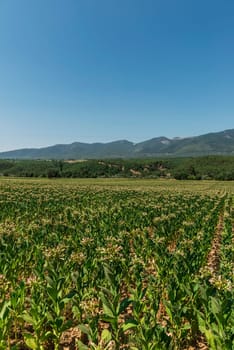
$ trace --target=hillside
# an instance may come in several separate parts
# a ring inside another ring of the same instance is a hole
[[[234,155],[234,129],[231,129],[220,132],[207,134],[194,137],[182,138],[175,138],[171,139],[166,137],[158,137],[136,144],[127,140],[123,140],[107,143],[87,143],[73,142],[75,143],[65,145],[61,144],[43,148],[35,149],[22,149],[5,152],[0,153],[0,158],[3,159],[94,159],[117,158],[137,158],[154,157],[171,156],[176,157],[212,155]]]

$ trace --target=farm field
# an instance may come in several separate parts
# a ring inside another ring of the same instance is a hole
[[[179,349],[183,350],[202,349],[229,350],[234,349],[234,290],[233,286],[234,236],[234,182],[118,179],[76,179],[40,180],[1,178],[0,186],[0,349],[67,350],[116,350],[120,349],[147,350]]]

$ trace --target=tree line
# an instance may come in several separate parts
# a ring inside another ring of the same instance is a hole
[[[204,179],[227,180],[234,180],[234,156],[206,156],[202,157],[176,158],[152,159],[128,159],[88,160],[80,161],[72,160],[68,161],[56,160],[0,160],[0,176],[27,177],[67,178],[94,178],[101,177],[105,178],[116,177],[163,178],[174,178],[180,180],[200,180]]]

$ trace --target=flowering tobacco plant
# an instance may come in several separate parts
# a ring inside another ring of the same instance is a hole
[[[50,350],[69,346],[75,349],[109,350],[118,349],[147,350],[196,348],[199,342],[213,350],[231,349],[233,345],[233,238],[234,216],[233,203],[234,187],[232,183],[205,181],[180,182],[161,180],[82,180],[35,180],[1,179],[0,184],[0,349],[15,349]]]

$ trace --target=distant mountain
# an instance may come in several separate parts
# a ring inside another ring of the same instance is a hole
[[[93,159],[116,158],[142,158],[146,157],[181,156],[196,156],[220,154],[234,155],[234,129],[231,129],[220,132],[207,134],[194,137],[182,138],[175,138],[171,139],[166,137],[158,137],[139,143],[135,144],[126,140],[121,140],[108,143],[87,143],[73,142],[75,143],[65,145],[61,144],[43,148],[23,149],[16,150],[0,153],[0,159]]]

